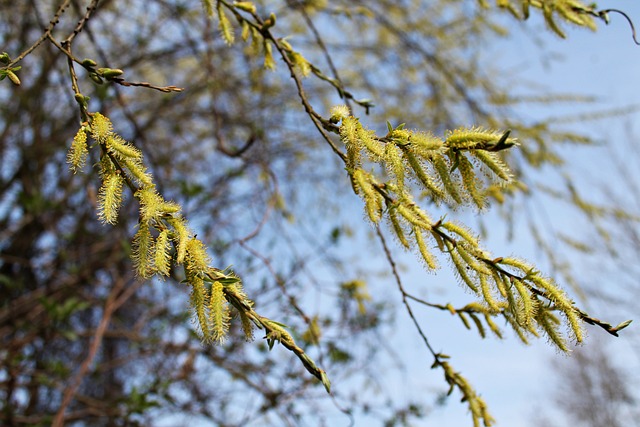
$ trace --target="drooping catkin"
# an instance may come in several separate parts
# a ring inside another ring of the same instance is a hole
[[[209,327],[211,335],[211,339],[216,342],[223,342],[229,328],[229,323],[230,317],[228,303],[224,297],[223,284],[218,281],[212,282],[208,309],[209,313]]]
[[[114,172],[103,176],[103,183],[99,191],[98,198],[98,217],[103,223],[114,224],[117,222],[118,212],[122,202],[122,195],[124,180],[119,172],[115,171]]]
[[[154,254],[154,265],[158,274],[166,276],[170,275],[171,259],[170,252],[171,248],[169,236],[169,229],[165,229],[161,231],[156,239],[153,250]]]
[[[134,237],[132,246],[132,258],[135,269],[138,276],[144,278],[150,278],[154,273],[153,259],[152,255],[153,241],[149,225],[142,222],[138,224],[138,230]]]
[[[470,153],[479,160],[485,165],[496,175],[504,181],[509,182],[512,180],[512,176],[511,172],[506,164],[502,161],[497,153],[487,151],[483,150],[472,150]]]
[[[211,338],[209,327],[209,323],[207,319],[206,304],[209,297],[206,285],[202,278],[195,276],[188,279],[191,286],[191,305],[196,315],[197,324],[198,324],[201,330],[203,341],[208,342]]]
[[[70,166],[71,171],[75,174],[84,167],[88,156],[87,139],[87,133],[83,126],[81,127],[76,134],[70,147],[67,156],[67,162]]]
[[[435,257],[427,247],[423,235],[423,230],[415,226],[413,228],[414,237],[419,250],[420,255],[428,267],[430,269],[435,270],[437,267],[437,262]]]
[[[185,265],[189,274],[193,274],[198,275],[202,274],[208,270],[211,260],[206,251],[206,247],[202,241],[196,238],[190,238],[186,245],[186,250]]]
[[[218,2],[216,9],[219,21],[219,26],[221,35],[226,44],[230,45],[234,43],[235,37],[233,28],[224,10],[221,2]]]
[[[113,126],[110,120],[106,117],[99,113],[94,113],[91,119],[91,128],[92,138],[101,143],[105,143],[108,137],[112,134],[113,130]]]
[[[142,158],[142,154],[140,150],[135,147],[118,135],[112,134],[105,139],[105,144],[110,153],[119,158],[129,158],[139,160]]]
[[[180,264],[184,263],[187,251],[187,245],[189,238],[190,232],[185,220],[179,215],[168,219],[169,224],[174,227],[175,235],[174,240],[176,243],[176,263]]]

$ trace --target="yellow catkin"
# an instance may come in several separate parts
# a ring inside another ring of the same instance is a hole
[[[153,220],[158,218],[158,217],[162,212],[161,207],[164,201],[160,195],[156,192],[155,188],[151,187],[149,188],[143,188],[135,193],[136,198],[140,201],[140,215],[142,222],[148,223]]]
[[[366,148],[368,157],[373,161],[376,162],[384,159],[385,149],[383,144],[379,141],[376,138],[375,132],[364,128],[358,123],[356,131],[357,137],[362,145],[362,146]]]
[[[525,261],[518,258],[505,257],[500,260],[500,264],[514,267],[520,270],[525,274],[529,274],[535,270],[533,266]]]
[[[88,155],[87,140],[87,136],[86,132],[84,128],[80,128],[80,129],[76,134],[70,147],[69,151],[67,155],[67,162],[70,166],[70,169],[74,174],[78,171],[84,167]]]
[[[300,53],[293,51],[291,54],[291,59],[295,67],[299,70],[303,77],[307,77],[311,72],[311,68],[309,63]]]
[[[119,208],[122,202],[122,193],[124,181],[119,173],[111,173],[103,177],[104,181],[99,191],[98,198],[98,217],[103,223],[114,224],[117,222]]]
[[[403,161],[400,148],[399,148],[394,144],[388,143],[385,148],[384,159],[388,173],[395,178],[395,182],[400,193],[404,190],[405,180],[405,165]]]
[[[371,191],[370,194],[365,194],[365,204],[366,210],[370,220],[375,224],[379,222],[382,216],[383,206],[384,201],[382,197],[379,193],[375,191]]]
[[[108,137],[112,134],[113,128],[111,121],[106,117],[99,113],[94,113],[93,117],[92,115],[91,126],[92,138],[101,143],[105,143]]]
[[[330,113],[331,120],[336,123],[337,123],[346,118],[350,116],[350,112],[348,106],[343,104],[339,104],[341,105],[336,105],[331,108]]]
[[[494,297],[490,284],[489,280],[487,280],[487,276],[483,274],[477,274],[480,282],[480,286],[484,300],[492,311],[497,312],[501,309],[500,308],[497,302]]]
[[[116,168],[112,161],[111,160],[108,155],[102,155],[100,159],[99,165],[100,165],[99,173],[103,179],[108,175],[110,175],[116,172]]]
[[[170,275],[171,260],[170,251],[171,247],[169,239],[169,230],[165,229],[160,232],[155,242],[154,249],[154,265],[157,273],[166,276]]]
[[[452,176],[449,170],[449,167],[444,157],[440,153],[432,156],[431,160],[433,164],[436,171],[437,172],[447,194],[458,204],[462,203],[462,199],[459,193],[458,186],[456,182],[452,178]]]
[[[274,70],[276,69],[276,65],[272,52],[272,47],[268,40],[264,39],[263,42],[264,61],[264,65],[263,65],[265,69]]]
[[[197,274],[203,273],[208,270],[211,261],[209,256],[206,251],[206,247],[203,242],[196,238],[192,238],[187,242],[186,251],[185,264],[190,273]]]
[[[142,155],[141,151],[119,136],[114,134],[113,134],[106,138],[105,144],[110,153],[114,155],[118,158],[129,158],[138,160],[142,159]]]
[[[230,317],[228,303],[224,297],[223,284],[217,281],[211,284],[211,289],[209,303],[209,325],[212,340],[220,343],[224,341],[228,330]]]
[[[254,2],[246,1],[234,1],[233,6],[238,9],[251,13],[256,13],[256,6],[252,3]]]
[[[421,229],[426,230],[431,230],[431,225],[415,213],[415,208],[401,203],[397,205],[396,209],[399,214],[407,221],[414,226]]]
[[[556,345],[557,348],[563,352],[568,352],[569,350],[564,339],[558,330],[558,325],[559,321],[554,315],[547,310],[540,310],[536,318],[538,324],[545,333],[551,342]]]
[[[381,217],[383,205],[383,200],[381,195],[373,188],[372,177],[367,173],[360,169],[358,169],[352,173],[357,186],[361,191],[358,192],[363,198],[365,202],[365,207],[369,218],[373,223],[377,223]]]
[[[479,248],[479,243],[478,238],[469,230],[465,227],[460,225],[453,222],[442,222],[441,227],[451,232],[456,234],[466,241],[470,246],[472,248]]]
[[[520,299],[516,299],[513,290],[511,286],[505,288],[506,292],[506,297],[508,304],[508,309],[512,314],[518,325],[525,327],[527,323],[527,319],[522,306]]]
[[[466,329],[469,330],[471,329],[471,326],[467,318],[465,313],[461,311],[460,311],[456,313],[458,314],[458,316],[461,320]]]
[[[181,207],[178,203],[171,201],[168,202],[166,201],[161,204],[160,209],[163,213],[168,214],[175,214],[180,212],[182,208]]]
[[[473,256],[471,248],[466,248],[465,242],[460,242],[456,247],[456,249],[464,261],[474,270],[480,274],[487,275],[491,275],[492,270],[490,269],[484,264],[478,261],[478,259]]]
[[[246,341],[250,342],[254,340],[254,325],[253,323],[246,314],[242,311],[240,311],[239,314],[241,321],[242,328],[245,336]]]
[[[389,221],[396,236],[403,247],[409,249],[409,243],[406,238],[404,231],[399,221],[397,213],[395,208],[391,207],[388,211],[388,215]]]
[[[180,216],[179,216],[168,219],[169,224],[174,228],[175,233],[174,240],[176,243],[176,263],[181,264],[184,262],[186,255],[190,232],[184,218]]]
[[[416,156],[409,149],[405,149],[403,153],[406,159],[418,180],[431,195],[434,202],[438,203],[446,198],[446,193],[437,184],[435,179],[428,174],[423,166]]]
[[[527,332],[531,332],[531,328],[525,329],[522,328],[522,325],[519,325],[509,312],[504,312],[503,315],[504,318],[511,327],[518,337],[523,343],[528,345],[529,341],[527,337]]]
[[[191,305],[196,315],[197,324],[198,324],[201,330],[203,341],[208,342],[211,340],[211,336],[207,319],[206,304],[209,298],[207,289],[204,280],[197,276],[188,277],[189,284],[191,285]]]
[[[522,309],[524,317],[525,325],[529,325],[529,324],[535,316],[537,308],[537,306],[532,298],[530,293],[524,284],[518,279],[514,279],[513,284],[519,295],[522,303]]]
[[[582,343],[584,339],[583,323],[581,319],[575,310],[568,310],[564,312],[564,313],[571,330],[576,343]]]
[[[449,131],[445,141],[445,145],[451,148],[468,149],[476,147],[485,147],[495,145],[500,139],[502,135],[496,132],[487,130],[479,127],[468,129],[458,129],[453,131]]]
[[[140,159],[133,159],[124,157],[119,160],[123,167],[127,169],[134,178],[136,182],[140,185],[144,187],[153,187],[153,180],[152,176],[148,173],[146,168]]]
[[[451,259],[462,282],[466,284],[474,293],[478,293],[478,287],[473,281],[469,274],[470,270],[467,270],[467,265],[461,258],[451,243],[447,241],[445,243],[447,247],[449,255]]]
[[[557,285],[550,280],[539,276],[540,275],[533,275],[528,279],[539,287],[544,289],[548,298],[562,311],[566,313],[574,310],[573,304],[564,291],[560,289]]]
[[[486,332],[483,325],[478,317],[475,313],[469,313],[469,315],[473,321],[476,326],[481,337],[484,338],[486,337]]]
[[[251,39],[251,44],[248,50],[251,54],[256,55],[260,52],[261,44],[264,40],[261,34],[255,27],[251,27],[250,29]]]
[[[148,224],[140,223],[137,231],[133,239],[132,258],[136,273],[140,277],[147,278],[154,274],[153,263],[151,253],[153,245],[153,239]]]
[[[245,43],[248,39],[250,34],[250,26],[247,21],[245,21],[243,20],[241,24],[241,38]]]
[[[492,332],[497,337],[501,339],[503,338],[502,332],[498,326],[497,326],[493,320],[492,315],[488,313],[484,313],[485,322],[486,322]]]
[[[342,116],[342,123],[340,129],[340,133],[341,141],[344,143],[347,150],[347,168],[354,169],[359,168],[361,164],[361,147],[360,142],[357,136],[357,130],[358,124],[357,119],[351,116]]]
[[[458,169],[462,178],[463,185],[468,195],[478,209],[481,209],[485,207],[485,196],[479,191],[480,181],[476,176],[472,164],[463,154],[459,154],[457,159],[458,163]]]
[[[508,282],[508,278],[506,282],[503,275],[494,269],[492,268],[490,269],[492,277],[500,294],[503,298],[507,298],[507,293],[506,288],[510,285]]]
[[[440,152],[443,147],[443,141],[428,133],[422,132],[412,132],[410,139],[410,143],[411,151],[415,153],[418,156],[427,159],[431,157],[436,152]]]
[[[206,14],[210,17],[213,16],[213,5],[212,0],[202,0],[202,4]]]
[[[234,32],[230,22],[222,6],[222,3],[218,2],[217,7],[217,13],[219,21],[219,26],[222,37],[226,44],[230,45],[234,43],[235,37]]]
[[[433,255],[428,249],[424,240],[423,235],[423,231],[417,227],[413,226],[413,232],[415,240],[422,258],[430,269],[435,270],[437,267],[437,263],[436,259]]]
[[[474,150],[470,153],[483,163],[496,175],[503,180],[508,182],[512,180],[512,176],[510,171],[507,165],[500,159],[499,155],[493,152],[482,150]]]

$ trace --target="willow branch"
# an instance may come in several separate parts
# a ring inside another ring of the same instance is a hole
[[[48,38],[51,36],[51,33],[56,25],[58,24],[61,16],[65,11],[71,2],[71,0],[64,0],[60,6],[55,13],[49,24],[45,29],[44,32],[37,41],[24,51],[17,57],[10,62],[5,68],[10,68],[19,62],[23,59],[33,51]]]

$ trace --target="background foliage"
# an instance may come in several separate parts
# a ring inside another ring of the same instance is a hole
[[[42,36],[42,28],[52,28],[51,35],[7,73],[0,92],[0,279],[2,288],[0,313],[2,424],[153,425],[192,417],[221,425],[264,425],[331,424],[364,413],[391,425],[426,416],[434,397],[419,395],[409,403],[385,391],[385,378],[399,369],[386,341],[395,331],[395,319],[420,304],[455,314],[480,333],[493,328],[480,309],[460,309],[407,292],[394,261],[403,243],[391,218],[390,229],[369,227],[355,189],[368,197],[351,164],[343,164],[341,141],[350,144],[343,127],[347,115],[330,109],[344,103],[373,136],[404,139],[399,123],[446,138],[446,131],[475,125],[492,130],[490,142],[498,146],[515,179],[508,185],[494,185],[480,176],[487,190],[478,206],[484,214],[487,199],[493,216],[469,221],[470,207],[448,196],[438,205],[433,194],[413,193],[433,219],[431,231],[445,213],[447,221],[464,220],[484,235],[495,229],[494,222],[510,224],[544,196],[564,200],[589,218],[600,241],[610,240],[603,222],[613,218],[634,229],[633,211],[614,201],[603,208],[578,191],[565,166],[564,145],[591,145],[590,137],[563,125],[563,120],[530,121],[520,114],[524,106],[588,102],[587,96],[539,93],[487,56],[484,46],[519,29],[527,10],[560,36],[570,25],[594,28],[609,15],[575,2],[497,2],[499,6],[471,1],[378,1],[255,2],[255,12],[249,2],[47,2],[0,2],[0,45],[10,62]],[[138,202],[125,190],[117,222],[104,213],[104,195],[99,176],[100,149],[92,141],[84,173],[69,172],[67,150],[88,112],[99,112],[112,120],[116,132],[142,152],[159,194],[180,204],[194,234],[207,245],[216,268],[233,265],[260,314],[289,326],[297,343],[329,374],[334,385],[331,397],[286,349],[276,345],[271,353],[259,330],[254,344],[245,344],[240,322],[231,318],[229,338],[220,346],[203,346],[188,308],[190,289],[180,268],[171,267],[167,278],[139,279],[131,265],[132,237],[139,226]],[[475,392],[445,355],[433,351],[423,365],[441,367],[447,381],[466,397],[474,422],[492,422]],[[556,234],[531,222],[530,232],[561,283],[577,288],[577,279],[558,254]],[[375,151],[367,170],[400,183],[398,168],[377,168]],[[71,74],[64,50],[72,44],[74,57],[92,59]],[[552,169],[565,178],[554,188],[539,185],[540,177]],[[585,243],[574,236],[560,236],[562,248],[585,249]],[[450,156],[449,173],[468,167]],[[246,30],[238,16],[262,27]],[[506,128],[521,142],[516,149],[507,137]],[[369,219],[391,211],[372,207]],[[538,274],[523,267],[523,278]],[[503,260],[479,253],[497,265]],[[354,251],[354,244],[364,245],[366,252]]]

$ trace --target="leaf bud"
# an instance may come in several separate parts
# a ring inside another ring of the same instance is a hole
[[[117,77],[123,74],[123,70],[119,69],[103,68],[97,68],[97,73],[107,79],[111,79],[115,77]]]
[[[11,70],[7,70],[6,72],[6,76],[16,85],[19,86],[21,83],[17,75]]]
[[[89,72],[89,76],[95,83],[99,84],[102,84],[103,82],[102,78],[95,72],[91,72],[90,74]]]
[[[272,27],[276,24],[276,15],[273,13],[271,13],[269,17],[269,18],[264,21],[262,29],[265,30],[266,30]]]
[[[82,107],[87,108],[88,106],[88,102],[90,98],[88,96],[84,96],[84,95],[80,93],[76,93],[74,97],[75,97],[76,102],[82,106]]]

